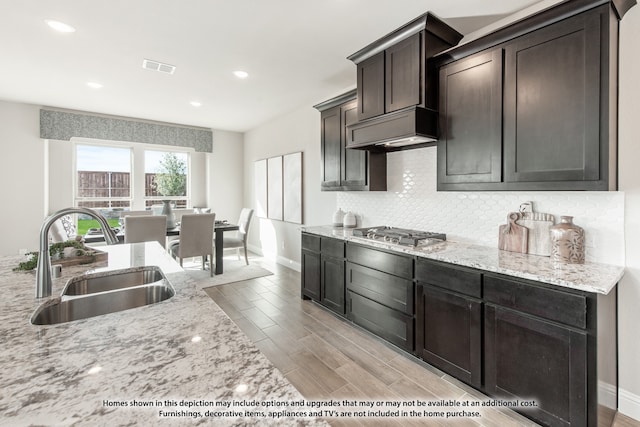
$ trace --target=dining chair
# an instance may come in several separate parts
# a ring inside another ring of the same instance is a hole
[[[214,244],[213,238],[214,234],[215,212],[208,214],[186,214],[182,215],[180,227],[180,238],[169,243],[168,250],[174,258],[178,258],[181,266],[183,265],[183,258],[202,256],[202,268],[205,269],[207,257],[211,258],[210,275],[213,276],[213,266]]]
[[[239,228],[235,236],[232,235],[223,237],[223,249],[235,248],[237,251],[238,259],[240,259],[240,249],[243,247],[246,264],[249,266],[247,246],[247,240],[249,228],[253,212],[253,209],[247,208],[242,208],[238,222]]]
[[[145,215],[128,215],[124,217],[124,227],[125,243],[132,243],[152,241],[158,241],[164,249],[166,246],[166,216],[162,215],[155,216],[143,214]]]

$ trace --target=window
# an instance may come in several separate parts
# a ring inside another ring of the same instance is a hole
[[[145,166],[145,206],[148,207],[159,204],[164,200],[172,200],[177,208],[186,208],[188,205],[188,192],[187,188],[189,172],[189,159],[187,153],[181,152],[147,150],[144,152]]]
[[[132,189],[131,174],[132,152],[131,148],[111,147],[92,145],[78,145],[76,147],[76,173],[75,206],[82,207],[108,209],[113,208],[130,208],[132,200]]]
[[[75,143],[74,206],[98,209],[109,218],[118,218],[122,210],[140,210],[161,205],[163,200],[172,200],[177,208],[190,208],[189,186],[190,182],[190,154],[188,150],[161,148],[147,144],[133,143],[96,144],[88,141]]]

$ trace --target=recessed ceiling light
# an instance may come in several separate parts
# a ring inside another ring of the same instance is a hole
[[[65,23],[53,20],[45,20],[48,26],[55,30],[59,32],[69,33],[73,33],[77,30],[73,27]]]
[[[95,82],[87,82],[87,86],[94,89],[99,89],[103,87],[103,85],[99,83]]]
[[[197,101],[193,101],[189,103],[191,104],[191,105],[195,107],[199,107],[203,104]]]
[[[241,79],[243,79],[247,78],[249,74],[245,71],[239,70],[235,71],[232,73],[237,77]]]

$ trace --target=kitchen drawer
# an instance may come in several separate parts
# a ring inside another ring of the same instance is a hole
[[[318,252],[320,251],[320,243],[321,239],[320,236],[304,233],[302,233],[302,249],[309,250],[309,251]]]
[[[413,258],[406,256],[391,253],[354,244],[348,243],[346,250],[347,260],[357,264],[375,269],[384,272],[409,279],[413,279]]]
[[[345,248],[344,250],[345,244],[343,240],[331,238],[321,238],[321,251],[323,255],[335,257],[340,258],[344,258]]]
[[[413,281],[395,276],[375,270],[355,264],[347,261],[346,284],[348,290],[368,298],[395,310],[399,310],[410,315],[414,315],[414,288]]]
[[[500,277],[484,274],[484,301],[515,309],[522,312],[542,317],[546,319],[585,329],[586,321],[587,299],[585,295],[571,293],[537,286],[532,284],[510,280]]]
[[[462,267],[453,266],[435,262],[429,261],[423,258],[417,258],[416,263],[416,270],[415,277],[418,281],[478,298],[482,297],[482,273],[476,270]]]
[[[364,328],[407,351],[413,352],[414,342],[414,334],[413,317],[387,307],[369,299],[352,292],[348,290],[347,295],[347,317],[356,324]]]

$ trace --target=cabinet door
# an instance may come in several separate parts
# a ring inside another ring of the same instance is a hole
[[[486,390],[489,394],[507,399],[532,400],[536,401],[537,407],[526,410],[526,414],[537,420],[542,424],[556,426],[587,426],[587,407],[586,366],[587,340],[585,333],[500,307],[486,304],[485,309],[485,382]]]
[[[460,295],[440,290],[431,286],[419,285],[417,289],[416,320],[416,350],[419,357],[457,378],[477,387],[481,387],[482,361],[482,323],[481,314],[482,306],[480,301]]]
[[[321,304],[342,316],[345,312],[345,294],[344,259],[330,257],[322,255],[321,258]]]
[[[347,315],[348,319],[388,341],[410,352],[414,351],[414,330],[413,325],[414,321],[413,317],[352,292],[347,290]]]
[[[412,106],[422,104],[422,90],[420,82],[424,81],[421,63],[421,33],[417,33],[385,50],[385,112],[389,112]]]
[[[301,278],[302,295],[303,299],[309,298],[320,302],[321,265],[320,262],[320,255],[309,251],[303,250],[301,254],[302,273]]]
[[[384,101],[384,74],[385,70],[384,61],[384,52],[379,53],[361,62],[357,66],[357,87],[358,109],[358,121],[379,115],[384,113],[385,102]]]
[[[516,42],[506,46],[505,59],[505,101],[504,128],[505,182],[586,181],[599,181],[600,177],[600,122],[601,58],[600,13],[584,13],[519,38]]]
[[[501,182],[502,176],[502,49],[495,50],[469,57],[450,64],[440,69],[439,122],[440,134],[437,153],[438,189],[447,190],[447,184],[472,183],[488,183]]]
[[[326,190],[340,187],[341,161],[341,155],[342,151],[341,142],[341,136],[342,132],[340,106],[326,110],[321,113],[321,176],[321,189]]]
[[[341,184],[345,187],[365,187],[368,185],[367,174],[367,151],[363,150],[358,150],[347,148],[349,145],[349,134],[345,126],[358,122],[357,113],[358,100],[354,100],[346,104],[341,107],[341,117],[343,125],[342,130],[342,147],[343,153]]]

